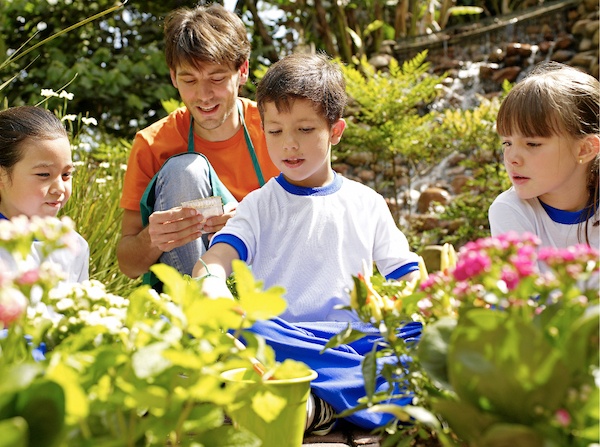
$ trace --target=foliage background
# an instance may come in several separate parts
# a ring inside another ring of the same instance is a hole
[[[162,23],[168,11],[181,6],[193,7],[197,2],[193,0],[172,0],[150,1],[129,0],[123,7],[99,20],[91,22],[44,45],[0,72],[0,84],[17,72],[17,77],[0,94],[0,99],[11,105],[32,104],[43,87],[57,89],[70,82],[69,91],[76,95],[70,107],[71,113],[88,113],[99,120],[100,129],[118,137],[133,138],[134,132],[165,115],[161,102],[177,96],[176,90],[171,86],[163,54]],[[369,57],[377,52],[383,39],[400,39],[436,31],[529,6],[530,0],[515,0],[508,2],[493,0],[399,0],[395,2],[380,0],[350,0],[346,2],[327,2],[320,0],[272,0],[268,2],[253,0],[239,0],[227,3],[245,20],[253,43],[252,72],[263,64],[268,65],[296,47],[307,46],[340,58],[344,63],[356,63],[361,56]],[[0,4],[0,60],[11,54],[30,39],[33,44],[67,27],[117,4],[115,0],[76,1],[72,0],[3,0]],[[247,94],[252,95],[252,77]]]

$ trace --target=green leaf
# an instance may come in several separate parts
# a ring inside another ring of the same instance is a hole
[[[417,348],[417,355],[422,366],[429,375],[444,388],[451,389],[448,377],[448,351],[450,343],[450,339],[453,331],[456,327],[457,322],[455,318],[443,318],[425,327]]]
[[[557,409],[571,384],[571,375],[559,352],[551,346],[543,332],[532,324],[516,316],[489,309],[472,309],[462,315],[452,335],[448,358],[448,367],[450,383],[460,398],[481,409],[500,416],[506,420],[529,425],[539,418],[536,408],[543,408],[551,413]]]
[[[0,420],[0,447],[28,447],[28,425],[26,420],[21,417],[14,417],[6,420]]]
[[[367,335],[365,333],[358,330],[352,328],[351,324],[348,324],[347,328],[330,339],[322,350],[321,353],[330,348],[334,348],[339,346],[343,344],[348,344],[363,338]]]
[[[286,406],[287,400],[284,398],[267,390],[263,392],[257,392],[252,398],[251,405],[254,412],[262,419],[266,422],[269,423],[275,420]]]
[[[77,372],[62,362],[57,362],[49,369],[47,377],[59,384],[63,387],[65,394],[65,401],[67,416],[67,423],[74,424],[81,420],[83,420],[89,415],[89,400],[87,395],[80,383],[80,377]]]
[[[286,359],[280,364],[276,366],[273,376],[279,380],[292,379],[300,378],[309,376],[311,373],[310,369],[305,363],[291,359]]]
[[[373,397],[376,388],[377,370],[377,346],[375,343],[372,350],[365,355],[362,364],[362,371],[364,379],[365,385],[366,395],[369,400]]]
[[[60,438],[65,422],[65,399],[64,392],[61,386],[52,381],[44,380],[34,381],[26,390],[19,393],[15,407],[16,412],[26,420],[29,427],[29,435],[30,443],[39,447],[54,446]]]
[[[600,306],[595,305],[587,309],[586,313],[575,321],[569,327],[571,330],[564,332],[567,339],[564,350],[565,354],[566,365],[574,374],[578,371],[585,371],[589,365],[598,365],[599,350],[600,316]]]
[[[235,260],[232,264],[233,272],[236,279],[236,285],[239,299],[239,303],[245,314],[247,319],[251,321],[267,320],[280,315],[288,305],[283,297],[285,290],[283,287],[274,286],[264,292],[262,288],[262,283],[255,280],[248,266],[243,261]]]

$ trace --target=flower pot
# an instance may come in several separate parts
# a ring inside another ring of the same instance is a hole
[[[259,385],[256,380],[257,375],[246,368],[240,368],[222,372],[221,377],[229,382],[247,384],[248,395],[243,404],[229,410],[228,413],[235,425],[252,433],[262,440],[262,447],[301,447],[306,421],[306,405],[310,390],[310,382],[317,377],[317,373],[311,370],[305,377],[277,380],[268,380]],[[265,419],[263,412],[270,402],[284,404],[276,416],[270,415]]]

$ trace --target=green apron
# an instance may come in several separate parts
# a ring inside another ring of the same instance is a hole
[[[190,117],[190,126],[188,136],[188,143],[187,152],[173,155],[169,157],[150,181],[144,192],[140,201],[140,209],[143,227],[146,227],[149,222],[149,216],[153,213],[156,198],[155,187],[159,172],[168,160],[186,153],[188,154],[192,153],[205,159],[209,170],[209,180],[213,191],[213,195],[221,197],[224,205],[236,200],[222,182],[221,182],[209,161],[203,154],[196,152],[194,146],[193,117]],[[238,109],[243,127],[246,142],[260,186],[264,185],[265,181],[251,140],[244,119],[242,106],[240,101],[237,101]],[[146,272],[142,278],[144,284],[148,284],[158,290],[162,289],[162,284],[152,272]]]

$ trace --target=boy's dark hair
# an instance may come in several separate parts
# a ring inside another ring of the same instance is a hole
[[[164,31],[165,45],[165,56],[168,67],[173,70],[184,64],[199,68],[200,64],[207,63],[232,66],[236,71],[250,57],[251,47],[246,28],[241,18],[218,3],[214,3],[207,6],[203,5],[191,9],[185,7],[179,8],[169,13],[165,19]]]
[[[2,168],[10,175],[15,164],[19,162],[24,156],[23,149],[23,143],[29,140],[39,140],[63,138],[69,138],[66,129],[61,121],[51,112],[41,107],[29,106],[19,106],[10,108],[0,111],[0,168]]]
[[[259,84],[256,93],[256,99],[261,118],[263,118],[265,103],[270,102],[274,103],[278,111],[288,111],[294,99],[308,99],[315,105],[315,109],[332,125],[342,117],[347,100],[344,77],[340,67],[325,54],[315,54],[295,53],[285,57],[271,66]]]

